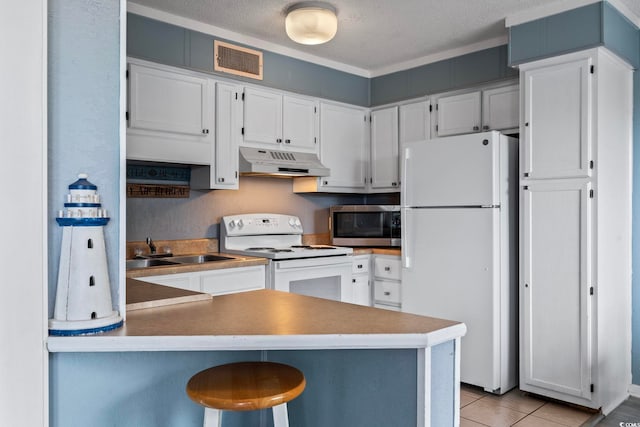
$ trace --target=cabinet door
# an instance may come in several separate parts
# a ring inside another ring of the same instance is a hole
[[[208,79],[132,64],[129,69],[130,73],[129,114],[129,127],[133,128],[200,136],[206,135],[212,130],[206,112]]]
[[[365,306],[371,306],[371,293],[369,275],[365,274],[352,275],[353,293],[353,299],[352,303]]]
[[[589,105],[591,97],[591,88],[590,59],[582,59],[557,65],[523,71],[521,81],[524,85],[523,126],[523,156],[522,173],[531,178],[549,178],[590,176],[589,161],[591,157],[591,127]]]
[[[245,88],[244,93],[244,119],[243,142],[245,145],[261,147],[281,149],[281,145],[283,140],[282,133],[282,95],[277,93],[253,88]]]
[[[290,148],[295,151],[312,152],[317,152],[318,116],[318,102],[314,100],[286,95],[283,98],[283,140],[284,148]]]
[[[216,85],[216,131],[215,154],[215,184],[215,188],[221,188],[238,189],[238,146],[241,135],[242,102],[239,98],[241,93],[241,88],[231,84],[218,82]]]
[[[523,188],[522,223],[522,267],[520,288],[521,308],[521,389],[531,386],[585,398],[590,398],[591,370],[591,298],[590,294],[592,246],[590,183],[583,180],[567,180],[529,184]]]
[[[321,159],[324,165],[330,169],[330,176],[321,178],[321,187],[333,187],[365,190],[368,159],[368,124],[365,110],[358,108],[326,103],[321,103],[320,131],[321,145]]]
[[[442,136],[460,134],[480,131],[481,119],[481,94],[479,91],[459,95],[442,97],[437,100],[436,109],[437,113],[436,136]]]
[[[486,90],[482,92],[482,104],[483,130],[496,130],[517,129],[519,126],[519,84],[509,86]]]
[[[158,65],[158,66],[129,63],[128,111],[129,115],[127,133],[127,159],[201,165],[209,165],[215,138],[213,108],[215,85],[213,80],[201,75]]]
[[[398,133],[398,107],[391,107],[371,112],[371,178],[370,187],[377,190],[384,189],[390,189],[398,191],[399,185]]]

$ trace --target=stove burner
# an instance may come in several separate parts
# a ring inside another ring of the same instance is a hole
[[[291,248],[302,248],[307,249],[311,248],[311,246],[307,245],[292,245]]]
[[[270,251],[269,252],[277,253],[284,252],[293,252],[293,250],[291,249],[278,249],[272,248],[268,250]]]
[[[275,248],[271,247],[251,247],[244,250],[248,251],[275,251]]]
[[[308,247],[309,249],[316,250],[325,250],[329,249],[329,250],[333,249],[337,249],[336,247],[330,246],[324,246],[320,245],[322,246],[312,246]]]

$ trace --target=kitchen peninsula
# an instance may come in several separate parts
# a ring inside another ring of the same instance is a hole
[[[270,290],[259,290],[213,297],[207,300],[132,311],[122,328],[99,335],[75,337],[49,337],[48,347],[52,355],[52,374],[79,378],[84,374],[73,369],[73,359],[93,360],[96,366],[90,371],[91,381],[66,381],[70,384],[86,384],[87,390],[57,390],[54,394],[60,405],[52,425],[64,425],[67,416],[79,417],[76,407],[86,407],[84,416],[95,425],[163,425],[155,416],[165,418],[166,425],[198,425],[202,416],[201,409],[189,403],[183,388],[190,375],[207,366],[236,360],[265,359],[292,364],[304,372],[308,382],[307,390],[290,405],[291,424],[307,426],[438,426],[457,425],[459,417],[459,343],[466,330],[465,325],[458,322],[411,315]],[[166,399],[163,409],[167,414],[147,414],[147,418],[138,417],[150,397],[161,400]],[[256,419],[249,423],[246,418],[260,414],[229,414],[230,425],[263,425]],[[120,359],[118,372],[101,372],[100,365],[104,358]],[[186,361],[190,366],[171,365],[172,353],[194,354],[194,360]],[[76,412],[65,414],[67,406]]]

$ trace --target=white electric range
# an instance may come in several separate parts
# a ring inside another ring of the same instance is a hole
[[[346,302],[352,302],[352,248],[323,245],[302,245],[303,228],[299,218],[295,216],[276,214],[259,213],[224,216],[221,221],[220,230],[220,252],[268,258],[270,261],[267,267],[267,288]]]

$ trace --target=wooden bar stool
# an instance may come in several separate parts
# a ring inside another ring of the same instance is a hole
[[[187,394],[193,401],[205,407],[204,427],[221,427],[221,410],[238,411],[246,411],[273,408],[274,427],[289,427],[286,403],[300,395],[304,389],[306,384],[305,378],[301,371],[288,365],[271,362],[240,362],[217,366],[201,371],[190,378],[186,387]]]

